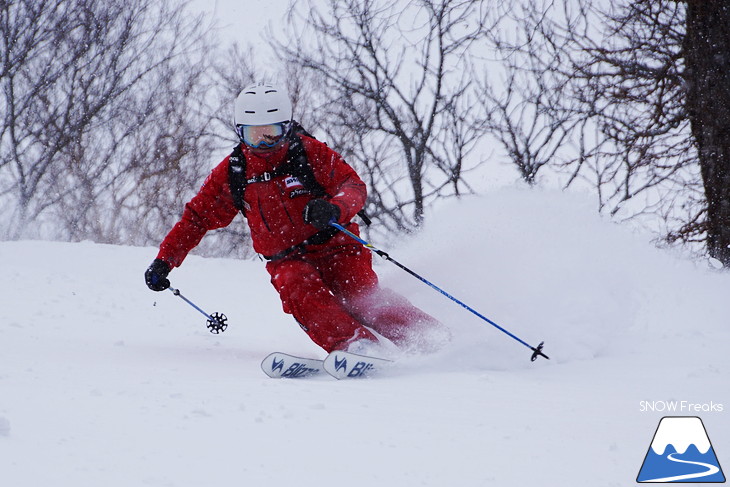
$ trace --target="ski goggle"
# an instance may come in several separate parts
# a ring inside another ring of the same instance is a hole
[[[253,148],[268,147],[273,147],[279,143],[283,137],[285,130],[285,123],[278,123],[262,125],[237,125],[236,130],[239,138],[247,145]]]

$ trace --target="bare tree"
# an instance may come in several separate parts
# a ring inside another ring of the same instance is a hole
[[[587,102],[586,113],[597,115],[600,129],[605,138],[606,143],[597,147],[587,160],[595,161],[607,190],[605,204],[611,204],[610,213],[618,212],[623,204],[650,191],[684,191],[686,185],[691,179],[694,157],[682,95],[681,12],[673,2],[662,1],[658,2],[635,2],[618,8],[616,12],[603,14],[610,28],[602,44],[586,49],[590,56],[585,64],[579,66],[578,79],[586,83],[580,88],[581,102]]]
[[[505,12],[501,22],[502,28],[490,35],[485,51],[493,54],[491,58],[486,57],[481,61],[486,67],[480,83],[481,101],[486,118],[485,125],[490,135],[499,142],[507,159],[517,170],[521,178],[530,185],[536,184],[539,171],[545,166],[556,165],[558,161],[569,159],[576,151],[566,147],[576,123],[570,112],[560,109],[564,93],[560,86],[561,81],[554,68],[555,56],[560,50],[557,38],[548,43],[546,38],[540,36],[538,29],[544,28],[544,14],[550,10],[550,4],[532,0],[512,5]]]
[[[581,56],[573,58],[568,72],[579,106],[569,108],[594,124],[600,134],[571,166],[574,176],[592,177],[598,191],[601,207],[614,215],[623,210],[630,217],[647,215],[664,218],[667,241],[704,242],[709,255],[730,267],[730,148],[728,136],[730,131],[730,62],[727,56],[730,40],[726,26],[730,20],[730,5],[722,1],[701,2],[665,0],[657,1],[642,0],[611,5],[613,9],[604,11],[584,0],[574,17],[552,32],[567,37]],[[590,15],[608,28],[602,37],[575,28],[580,23],[588,24]]]
[[[410,229],[422,222],[426,205],[437,198],[469,191],[463,175],[468,168],[467,159],[482,131],[473,88],[468,52],[489,28],[490,12],[486,1],[421,0],[408,2],[389,2],[373,0],[330,0],[324,10],[321,2],[298,2],[292,5],[292,29],[301,24],[300,41],[297,45],[278,45],[285,62],[304,67],[311,75],[322,101],[317,108],[317,121],[332,137],[346,145],[334,147],[350,156],[350,162],[367,171],[371,192],[369,208],[383,224],[392,228]]]
[[[730,5],[724,0],[686,0],[685,34],[682,43],[685,66],[683,77],[686,87],[685,104],[699,160],[706,201],[706,215],[704,225],[709,255],[719,260],[726,268],[730,268],[730,32]]]
[[[595,189],[599,210],[617,218],[642,221],[658,231],[658,220],[663,220],[665,234],[690,240],[700,228],[702,191],[697,169],[697,153],[691,136],[685,101],[685,82],[683,75],[684,6],[670,0],[626,2],[609,4],[588,0],[526,0],[520,24],[523,28],[522,43],[513,43],[514,56],[521,61],[520,71],[532,84],[516,80],[517,85],[529,93],[523,86],[541,87],[532,96],[528,121],[538,113],[547,120],[537,125],[544,134],[557,127],[559,131],[552,134],[561,146],[570,148],[554,154],[549,150],[542,153],[553,159],[550,164],[567,172],[566,186],[587,184]]]
[[[14,209],[4,236],[12,239],[26,234],[69,239],[91,238],[109,242],[144,243],[157,226],[179,208],[181,189],[200,177],[200,155],[207,142],[204,137],[209,118],[204,114],[205,88],[205,37],[201,18],[185,18],[181,4],[148,0],[103,1],[75,0],[21,0],[3,3],[0,12],[3,35],[0,48],[0,83],[3,87],[0,161],[0,194],[4,207]]]

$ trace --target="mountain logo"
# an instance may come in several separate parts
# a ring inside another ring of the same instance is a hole
[[[682,483],[686,482],[699,483],[724,483],[726,480],[706,431],[704,425],[699,417],[663,417],[660,421],[636,480],[640,483]]]

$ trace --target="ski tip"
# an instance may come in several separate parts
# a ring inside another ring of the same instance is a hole
[[[295,379],[315,376],[319,375],[322,369],[322,360],[305,358],[278,352],[274,352],[266,357],[261,363],[261,367],[264,373],[272,378],[282,378]]]

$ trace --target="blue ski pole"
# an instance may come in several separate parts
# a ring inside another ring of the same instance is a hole
[[[210,332],[214,334],[218,334],[226,330],[228,326],[227,322],[227,318],[224,314],[216,312],[210,315],[203,310],[187,298],[181,294],[180,290],[170,286],[168,288],[174,295],[179,297],[207,318],[207,323],[206,325]]]
[[[534,347],[507,330],[469,306],[418,274],[389,256],[389,255],[348,230],[341,225],[335,222],[329,224],[341,231],[381,257],[394,264],[438,292],[461,306],[523,345],[534,351],[530,360],[534,361],[540,356],[549,359],[543,352],[544,341]]]

